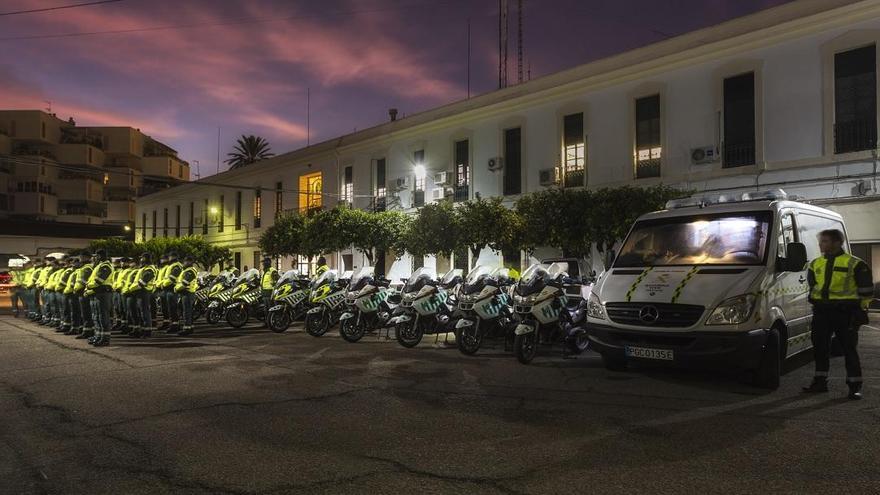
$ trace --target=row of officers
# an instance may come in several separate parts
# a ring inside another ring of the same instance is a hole
[[[23,306],[22,312],[29,318],[43,325],[55,327],[58,332],[84,339],[94,346],[109,346],[111,331],[117,330],[134,337],[147,338],[158,328],[182,335],[192,333],[194,294],[198,288],[198,270],[191,255],[179,260],[175,252],[162,256],[156,265],[148,252],[137,258],[119,258],[111,261],[103,250],[97,250],[90,256],[68,256],[60,259],[49,257],[35,263],[29,263],[13,274],[17,295]],[[161,310],[161,320],[156,321],[157,310]]]

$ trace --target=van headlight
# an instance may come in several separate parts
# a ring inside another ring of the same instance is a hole
[[[602,320],[606,320],[606,313],[604,307],[596,294],[591,292],[587,306],[587,312],[589,317]]]
[[[746,294],[727,299],[719,304],[712,312],[706,321],[706,325],[732,325],[744,323],[748,320],[754,311],[757,299],[755,295],[750,294]]]

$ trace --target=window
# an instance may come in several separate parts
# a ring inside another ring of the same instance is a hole
[[[91,146],[87,146],[87,160],[89,164],[91,164],[93,160],[93,152]]]
[[[283,186],[282,182],[277,182],[275,190],[275,212],[274,214],[275,218],[278,218],[283,210]]]
[[[834,59],[834,139],[835,154],[875,149],[877,144],[877,123],[876,66],[876,44],[835,54]]]
[[[723,146],[722,166],[726,168],[743,166],[755,164],[755,76],[753,72],[744,74],[725,79],[723,83]]]
[[[189,214],[188,231],[188,235],[192,236],[194,233],[194,202],[190,202],[189,205]]]
[[[168,212],[168,208],[164,208],[163,211],[163,237],[168,237],[168,217],[169,219]]]
[[[41,213],[45,213],[45,196],[40,195],[40,211]]]
[[[237,190],[236,194],[234,216],[235,230],[241,230],[242,226],[242,192]]]
[[[254,228],[261,228],[262,205],[261,194],[261,190],[259,187],[254,194],[253,217],[253,224]]]
[[[353,166],[348,166],[344,168],[344,171],[341,190],[340,196],[340,200],[349,203],[353,202]]]
[[[209,200],[205,198],[203,206],[203,212],[202,235],[208,235],[209,217]]]
[[[803,213],[799,213],[797,219],[797,224],[800,242],[804,242],[807,253],[807,259],[810,260],[817,258],[821,255],[818,244],[818,236],[821,231],[829,229],[836,229],[846,233],[842,223],[834,219]],[[843,248],[846,249],[846,243]]]
[[[635,107],[635,178],[659,177],[661,170],[661,156],[662,150],[661,141],[660,94],[636,99]]]
[[[236,269],[240,271],[241,269],[241,252],[235,252],[234,255],[234,265]]]
[[[152,214],[152,227],[151,238],[155,238],[157,234],[157,211],[153,209]]]
[[[178,178],[182,179],[183,177],[183,170],[184,168],[182,164],[179,164],[178,169]]]
[[[385,211],[387,205],[386,200],[386,160],[383,158],[376,160],[376,188],[375,192],[376,198],[376,205],[375,207],[376,211]]]
[[[173,175],[173,165],[171,160],[169,158],[168,163],[168,175],[171,176]]]
[[[41,122],[41,136],[44,140],[45,139],[47,134],[46,129],[46,124],[45,122]]]
[[[414,185],[412,203],[412,207],[420,207],[425,205],[425,179],[426,174],[424,170],[425,164],[425,154],[424,150],[418,150],[414,152],[413,162],[416,167],[421,167],[421,173],[414,176]]]
[[[176,212],[175,233],[175,237],[180,237],[181,233],[180,225],[181,223],[181,207],[178,203],[178,205],[176,205]]]
[[[299,176],[299,188],[300,192],[299,199],[299,206],[300,210],[309,211],[322,208],[322,194],[323,188],[321,171],[310,174]]]
[[[147,221],[147,217],[146,212],[142,213],[142,220],[141,227],[142,231],[141,235],[142,241],[146,241],[147,232],[146,234]]]
[[[790,213],[786,213],[781,218],[779,235],[778,236],[777,257],[784,258],[787,252],[787,245],[792,242],[795,242],[795,231],[793,215]]]
[[[578,113],[565,116],[563,124],[564,131],[563,136],[563,151],[564,155],[562,177],[564,187],[572,187],[583,186],[585,183],[585,147],[584,124],[583,113]]]
[[[466,201],[469,197],[469,140],[462,140],[455,143],[455,173],[454,202]]]
[[[252,266],[255,268],[259,268],[262,267],[261,253],[259,250],[255,250],[253,254],[253,262]]]
[[[504,131],[504,168],[503,191],[504,195],[521,194],[521,128],[512,128]]]
[[[222,194],[219,201],[218,224],[218,233],[222,233],[224,231],[225,211],[225,199]]]

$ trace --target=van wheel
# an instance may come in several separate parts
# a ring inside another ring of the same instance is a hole
[[[611,371],[622,372],[627,370],[627,363],[625,359],[621,358],[614,357],[606,354],[601,354],[602,358],[603,364],[607,370]]]
[[[759,387],[767,389],[774,390],[779,387],[782,368],[782,361],[780,351],[780,338],[778,330],[774,328],[768,332],[766,341],[761,359],[760,365],[755,371],[753,384]]]

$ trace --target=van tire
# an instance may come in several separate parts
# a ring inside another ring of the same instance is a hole
[[[767,333],[767,339],[765,343],[759,366],[755,371],[753,384],[759,387],[771,390],[775,390],[779,387],[782,370],[782,361],[780,347],[780,335],[778,329],[774,328]]]
[[[611,356],[606,354],[601,354],[602,358],[603,364],[607,370],[612,371],[619,372],[623,372],[627,370],[627,362],[625,358],[619,358]]]

